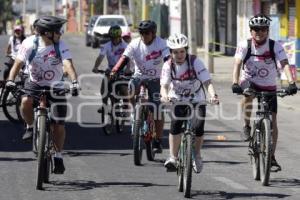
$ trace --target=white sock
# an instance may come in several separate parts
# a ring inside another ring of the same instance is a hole
[[[54,157],[58,158],[62,158],[62,153],[60,152],[55,152],[55,153]]]
[[[33,125],[31,125],[27,124],[27,130],[29,128],[33,128]]]

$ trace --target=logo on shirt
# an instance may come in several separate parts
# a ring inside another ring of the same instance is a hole
[[[162,54],[161,50],[157,51],[152,51],[150,54],[146,55],[146,61],[149,61],[150,60],[159,58]]]
[[[195,71],[192,69],[188,70],[184,73],[185,74],[180,75],[179,79],[184,80],[191,78],[195,78],[194,74],[195,76]]]
[[[269,71],[265,68],[261,68],[263,69],[259,69],[258,72],[259,77],[263,78],[268,76],[269,75]]]

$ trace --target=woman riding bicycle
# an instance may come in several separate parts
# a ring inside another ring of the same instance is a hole
[[[5,81],[8,77],[10,70],[12,67],[17,55],[19,49],[24,39],[26,38],[23,32],[22,26],[18,25],[14,27],[14,35],[9,38],[8,47],[7,45],[6,54],[8,58],[9,56],[9,61],[7,62],[6,67],[4,70],[3,77]]]
[[[204,127],[206,111],[204,85],[211,97],[211,100],[217,103],[219,102],[217,94],[216,94],[208,71],[200,59],[193,55],[188,55],[188,38],[182,34],[174,34],[169,37],[167,41],[167,45],[170,49],[171,54],[171,58],[167,61],[163,65],[160,83],[161,85],[161,100],[164,102],[168,102],[171,98],[188,104],[175,105],[174,112],[175,117],[172,116],[171,121],[171,125],[169,137],[170,155],[164,165],[167,168],[171,170],[176,168],[177,164],[179,147],[181,142],[181,137],[183,120],[178,120],[177,117],[187,117],[187,110],[189,107],[188,103],[192,103],[196,115],[193,116],[192,125],[192,129],[196,135],[195,144],[195,158],[193,162],[193,168],[196,173],[200,173],[203,167],[203,163],[200,150],[202,146],[203,142]],[[189,100],[192,96],[192,101]]]

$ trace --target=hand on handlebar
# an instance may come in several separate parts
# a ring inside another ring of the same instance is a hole
[[[71,87],[70,88],[72,96],[78,96],[79,92],[78,92],[80,88],[79,89],[79,84],[77,80],[73,80],[72,83]]]
[[[286,91],[288,95],[292,95],[296,94],[298,89],[295,83],[291,83],[293,84],[289,84],[289,85],[286,90]]]
[[[209,103],[217,105],[220,103],[218,96],[218,95],[215,94],[214,96],[210,98]]]
[[[11,80],[7,80],[6,85],[5,83],[5,88],[9,91],[11,91],[15,89],[16,87],[16,83],[15,82]]]

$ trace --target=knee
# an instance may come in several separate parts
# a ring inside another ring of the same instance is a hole
[[[30,97],[23,97],[21,103],[23,107],[32,108],[33,106],[33,99]]]

